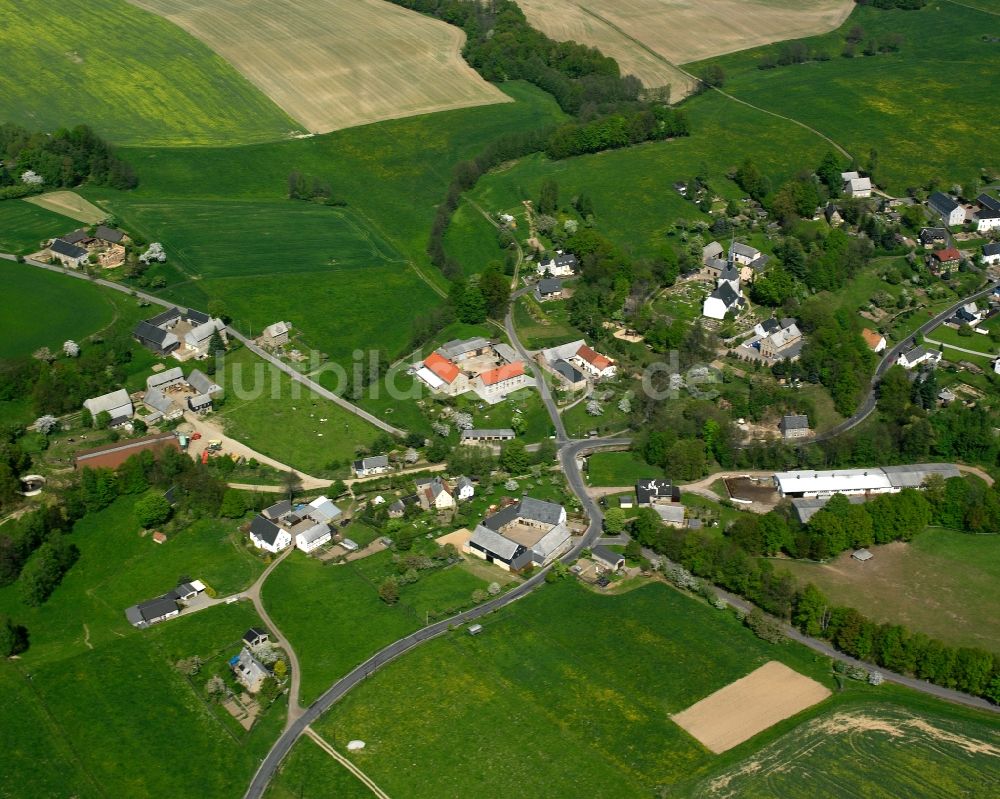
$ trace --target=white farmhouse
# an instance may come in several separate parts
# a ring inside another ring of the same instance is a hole
[[[290,533],[262,515],[258,515],[252,520],[250,528],[250,539],[256,547],[275,554],[289,547],[292,543],[292,537]]]
[[[934,192],[928,199],[928,205],[930,209],[942,217],[946,225],[951,226],[955,226],[962,225],[965,221],[966,215],[964,207],[955,201],[952,197],[941,192]]]

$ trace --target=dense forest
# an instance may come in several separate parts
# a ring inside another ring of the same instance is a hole
[[[53,133],[33,132],[14,124],[0,124],[0,198],[23,196],[42,189],[72,187],[85,183],[121,189],[133,189],[138,182],[132,167],[116,156],[111,146],[98,136],[85,124],[69,129],[59,129]],[[22,180],[25,172],[30,172],[37,176],[34,182]]]

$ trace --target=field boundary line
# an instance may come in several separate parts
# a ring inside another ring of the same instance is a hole
[[[390,799],[389,795],[384,792],[377,784],[349,760],[338,752],[310,726],[306,726],[305,732],[319,747],[325,751],[374,793],[380,799]]]
[[[992,11],[979,7],[970,5],[952,0],[944,0],[945,2],[971,10],[995,16],[1000,16],[1000,12]]]
[[[843,155],[853,161],[854,157],[850,152],[824,133],[800,121],[753,104],[728,93],[717,87],[709,87],[723,96],[733,101],[783,120],[793,123],[822,138],[834,147]],[[580,6],[582,11],[607,25],[642,49],[699,84],[701,84],[701,80],[683,67],[670,61],[660,54],[632,36],[609,20],[585,7]]]

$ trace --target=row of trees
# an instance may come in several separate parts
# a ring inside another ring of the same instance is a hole
[[[545,150],[549,157],[556,159],[626,147],[646,141],[661,140],[690,135],[690,126],[685,114],[664,105],[656,105],[649,108],[626,114],[613,114],[586,122],[568,123],[556,129],[548,139]]]
[[[30,171],[42,178],[42,187],[73,187],[85,182],[120,189],[132,189],[139,183],[130,165],[117,157],[111,146],[85,125],[79,125],[71,129],[60,128],[51,134],[31,131],[11,123],[0,124],[0,160],[13,165],[10,172],[0,166],[0,187],[18,185],[23,172]]]

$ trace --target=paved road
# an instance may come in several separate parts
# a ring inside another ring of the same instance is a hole
[[[315,393],[331,401],[375,426],[394,435],[406,435],[404,431],[387,423],[330,391],[260,348],[232,327],[227,326],[226,333],[242,343],[252,352],[287,374],[295,381],[305,386]],[[142,292],[121,284],[99,278],[92,278],[81,272],[31,259],[26,257],[25,263],[49,271],[84,280],[143,300],[167,308],[176,307],[176,303]],[[0,253],[0,258],[7,260],[16,260],[15,255]]]
[[[875,410],[877,398],[877,386],[884,374],[894,364],[901,353],[911,348],[916,337],[921,335],[926,336],[929,332],[951,316],[965,304],[989,295],[999,283],[994,283],[981,290],[960,300],[922,325],[911,335],[886,352],[871,380],[868,394],[855,414],[836,426],[812,438],[802,441],[797,446],[802,446],[831,439],[852,429],[865,420]]]

